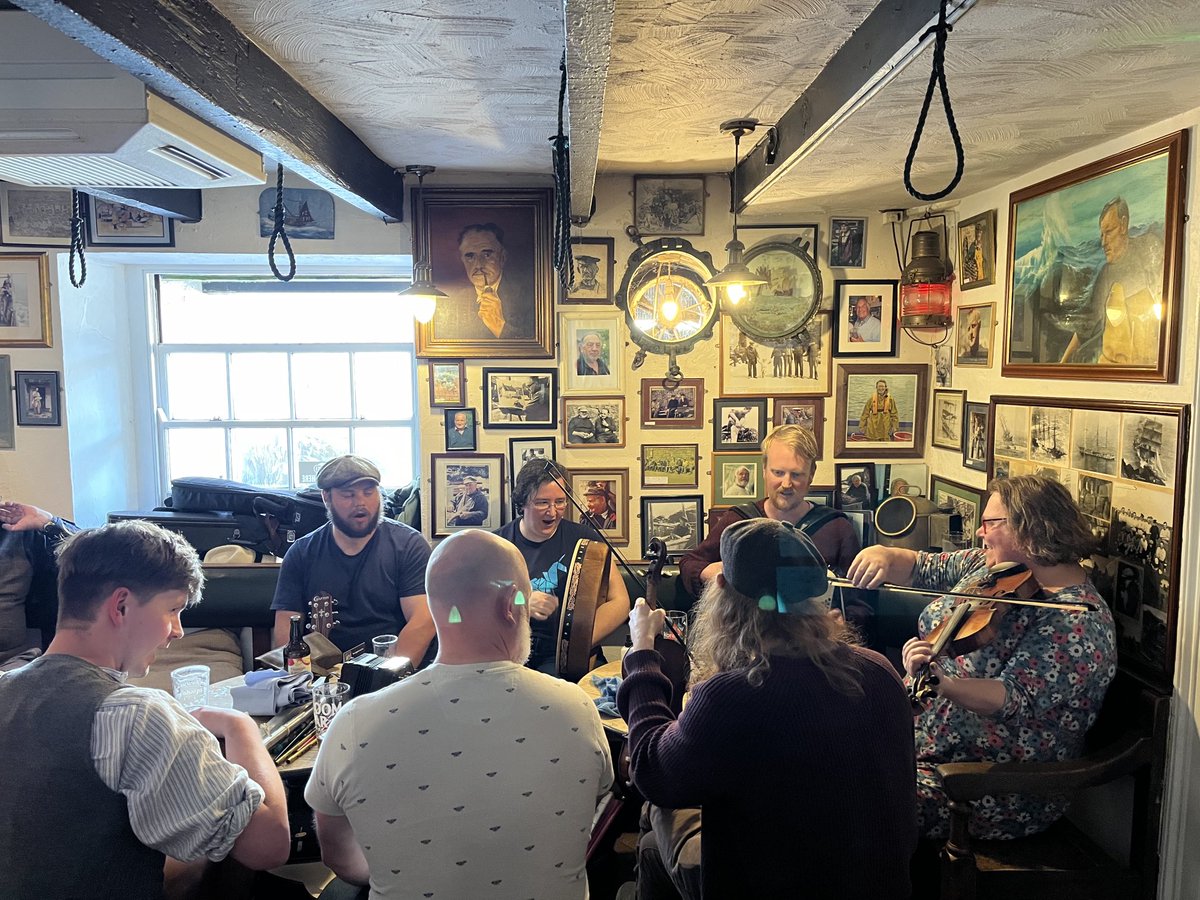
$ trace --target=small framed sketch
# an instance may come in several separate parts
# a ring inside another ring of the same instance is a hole
[[[511,476],[514,480],[525,464],[535,460],[554,460],[556,456],[556,437],[509,437],[509,458]]]
[[[0,405],[0,450],[10,450],[15,449],[15,423],[13,405],[8,399],[12,390],[11,363],[11,358],[4,354],[0,359],[0,390],[2,394],[3,401]]]
[[[989,429],[990,404],[967,401],[965,405],[964,421],[963,465],[967,468],[982,471],[987,471],[987,444]]]
[[[0,244],[27,247],[69,247],[71,237],[72,189],[33,187],[0,183]]]
[[[831,218],[830,226],[829,263],[830,268],[860,268],[865,266],[865,252],[867,219],[863,218]]]
[[[963,451],[963,422],[966,391],[935,389],[933,393],[933,422],[932,445],[950,450]]]
[[[964,291],[994,283],[996,271],[996,210],[990,210],[959,222],[957,228],[958,244],[960,251],[959,288]]]
[[[798,425],[811,431],[816,439],[818,451],[817,461],[822,458],[824,442],[824,399],[819,397],[775,397],[773,401],[773,422],[774,426],[787,425]]]
[[[713,406],[713,452],[730,451],[743,451],[760,448],[767,423],[767,400],[731,399],[715,399]]]
[[[560,314],[559,332],[565,392],[576,394],[602,394],[623,393],[623,315],[614,309],[611,313],[602,310],[565,312]]]
[[[608,469],[588,469],[572,468],[571,473],[571,490],[586,511],[582,514],[572,506],[568,513],[569,518],[582,524],[590,523],[614,543],[627,544],[629,540],[629,472],[628,468]]]
[[[445,443],[447,451],[473,451],[477,449],[476,426],[476,410],[472,408],[449,408],[444,410],[444,421]]]
[[[621,396],[562,398],[563,444],[564,449],[574,449],[592,447],[609,447],[616,448],[625,446],[625,398]]]
[[[557,374],[555,369],[484,368],[482,372],[485,401],[484,408],[484,427],[514,429],[551,429],[557,426],[556,412]]]
[[[763,492],[763,459],[761,453],[719,453],[712,456],[712,496],[714,505],[731,506],[753,501],[759,498]]]
[[[117,202],[90,197],[87,204],[87,241],[89,246],[135,247],[144,246],[175,247],[173,219]]]
[[[634,176],[634,226],[643,235],[703,235],[706,192],[703,175],[689,176]]]
[[[702,426],[704,383],[702,378],[685,378],[676,383],[666,379],[644,378],[641,383],[642,425],[660,428],[698,428]]]
[[[431,407],[461,406],[466,402],[465,391],[465,362],[460,361],[430,361],[428,368],[430,392],[430,403]]]
[[[574,282],[567,287],[562,300],[563,304],[609,304],[613,303],[614,287],[613,283],[615,250],[613,237],[599,238],[576,237],[571,239],[575,270]]]
[[[666,546],[669,557],[676,560],[686,552],[697,547],[702,537],[702,524],[704,520],[704,506],[702,495],[678,495],[666,497],[646,496],[641,497],[641,535],[643,552],[653,538],[660,538]]]
[[[503,501],[503,454],[447,454],[431,453],[431,499],[433,536],[442,537],[469,528],[497,529],[502,523]]]
[[[698,488],[698,444],[690,444],[642,444],[641,449],[642,475],[641,480],[641,488]]]
[[[870,356],[895,356],[897,349],[898,320],[896,310],[898,280],[861,280],[835,280],[834,297],[834,355],[847,357]]]
[[[992,353],[994,345],[994,330],[996,322],[995,303],[959,306],[956,311],[956,323],[957,347],[955,364],[964,367],[990,367],[992,363]]]
[[[19,426],[58,426],[62,425],[61,416],[59,382],[59,373],[55,371],[16,371],[15,375],[16,391],[16,421]]]

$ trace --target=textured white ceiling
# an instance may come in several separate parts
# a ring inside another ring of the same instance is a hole
[[[871,0],[677,0],[658,3],[616,0],[610,37],[588,16],[564,15],[564,0],[349,0],[320,4],[305,0],[212,0],[215,5],[346,123],[382,158],[398,167],[415,162],[436,164],[440,170],[526,173],[551,171],[548,138],[556,130],[559,63],[567,27],[576,46],[610,40],[606,84],[587,87],[603,106],[572,122],[573,141],[595,148],[600,173],[724,172],[731,165],[732,141],[717,130],[722,120],[750,115],[769,122],[784,112],[875,5]],[[947,76],[966,153],[966,173],[956,195],[978,191],[1052,160],[1194,107],[1200,97],[1200,2],[1196,0],[981,0],[956,25],[947,50]],[[752,211],[770,214],[775,206],[838,209],[915,205],[902,186],[903,165],[929,75],[932,53],[930,49],[767,193]],[[915,180],[925,192],[944,185],[953,171],[955,159],[938,103],[918,157]]]

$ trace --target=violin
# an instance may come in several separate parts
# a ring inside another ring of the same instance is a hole
[[[910,697],[915,709],[921,709],[926,701],[935,696],[938,679],[932,672],[932,661],[945,654],[958,656],[967,654],[986,646],[994,640],[999,631],[1001,620],[1014,605],[1046,600],[1047,596],[1028,568],[1022,564],[1010,563],[994,567],[986,578],[968,591],[953,595],[965,598],[925,637],[932,645],[932,659],[914,676],[910,688]]]

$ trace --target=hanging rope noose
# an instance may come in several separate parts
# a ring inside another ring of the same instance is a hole
[[[569,147],[569,139],[564,133],[564,114],[566,102],[567,78],[565,50],[560,65],[561,76],[560,85],[557,134],[549,139],[553,145],[553,167],[555,187],[555,205],[553,229],[553,264],[558,272],[561,284],[566,288],[574,283],[574,264],[570,240],[570,225],[571,185]]]
[[[904,174],[904,184],[909,193],[918,199],[929,202],[938,200],[949,194],[958,184],[964,172],[964,151],[957,127],[946,82],[944,67],[945,47],[948,33],[953,29],[947,22],[947,0],[941,0],[938,24],[925,33],[922,38],[932,32],[936,34],[931,75],[918,121],[906,160]],[[913,186],[911,175],[914,160],[923,131],[933,95],[935,84],[939,87],[950,132],[954,142],[957,162],[955,175],[944,189],[931,194],[922,193]]]
[[[84,224],[81,210],[82,202],[80,192],[76,189],[72,189],[72,210],[70,224],[71,235],[70,240],[69,265],[69,275],[71,283],[77,289],[82,287],[86,281],[87,274],[86,259],[84,245]],[[77,280],[75,268],[77,256],[79,261],[80,273]]]
[[[276,278],[287,283],[293,279],[296,273],[296,261],[284,225],[284,207],[283,192],[284,166],[280,162],[277,166],[277,181],[276,196],[273,214],[273,228],[269,242],[268,259],[269,265]],[[288,275],[282,274],[276,264],[275,260],[276,242],[281,238],[288,257],[289,265]]]

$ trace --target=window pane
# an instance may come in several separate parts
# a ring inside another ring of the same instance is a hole
[[[226,361],[224,353],[196,353],[192,354],[169,354],[166,360],[166,408],[171,419],[201,420],[228,419],[228,395],[226,385]]]
[[[225,447],[225,434],[223,428],[173,428],[166,431],[167,455],[167,481],[183,477],[204,477],[227,478]]]
[[[350,388],[349,355],[345,353],[295,353],[292,358],[295,416],[299,419],[348,419],[352,417]]]
[[[356,413],[359,419],[408,419],[413,417],[413,362],[411,354],[398,352],[360,352],[354,354],[354,374],[356,397]]]
[[[293,430],[294,452],[297,470],[295,481],[296,485],[302,487],[315,485],[317,471],[324,462],[336,456],[344,455],[350,452],[349,428],[297,428]]]
[[[233,353],[230,358],[230,371],[232,392],[233,418],[241,420],[276,419],[286,419],[290,417],[287,359],[287,353]]]
[[[271,487],[286,487],[290,484],[287,455],[287,433],[285,428],[232,428],[230,432],[232,479],[250,484]]]
[[[408,484],[414,478],[413,455],[413,433],[410,427],[355,427],[354,432],[354,453],[369,459],[380,468],[383,487],[394,488]]]

